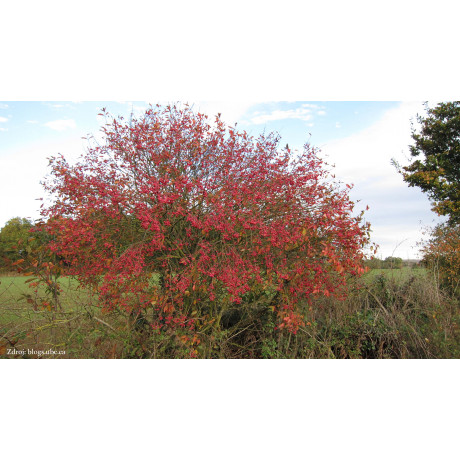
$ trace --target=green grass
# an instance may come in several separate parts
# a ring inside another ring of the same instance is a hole
[[[460,314],[458,301],[442,292],[433,277],[424,268],[376,269],[369,271],[343,301],[332,297],[316,298],[304,317],[306,325],[295,336],[273,330],[277,319],[273,316],[248,318],[230,329],[220,328],[211,333],[197,330],[201,342],[198,348],[200,357],[259,358],[460,358]],[[63,292],[61,296],[62,311],[35,309],[33,303],[28,303],[25,296],[34,294],[23,276],[0,276],[0,356],[6,357],[5,351],[13,341],[18,349],[32,348],[36,350],[59,349],[66,351],[65,358],[187,358],[190,351],[180,343],[180,335],[167,331],[152,335],[148,330],[134,330],[132,319],[126,312],[103,313],[97,305],[97,301],[72,278],[61,278]],[[157,277],[152,277],[152,282],[158,283]],[[42,288],[37,294],[45,293]]]
[[[372,269],[367,273],[366,273],[364,278],[366,280],[375,278],[376,276],[383,275],[388,278],[401,281],[406,281],[414,276],[428,276],[428,271],[424,268],[420,267],[414,268],[408,267],[404,267],[399,269]]]
[[[109,323],[116,325],[112,320],[108,320],[109,327],[102,322],[108,315],[104,315],[96,305],[95,297],[87,290],[80,288],[78,281],[70,277],[63,277],[59,279],[62,291],[59,297],[62,310],[44,308],[39,299],[46,299],[45,287],[39,287],[36,293],[25,281],[31,277],[0,275],[0,357],[8,357],[5,350],[9,348],[43,350],[51,349],[67,351],[65,357],[75,358],[106,357],[99,349],[95,354],[94,341],[101,337],[113,339],[114,334]]]
[[[10,327],[18,324],[31,322],[46,314],[42,311],[33,310],[32,303],[28,303],[27,298],[31,299],[32,302],[41,299],[46,299],[45,287],[41,286],[37,287],[37,292],[25,282],[31,277],[17,276],[0,276],[0,328]],[[89,292],[83,289],[80,289],[78,281],[70,277],[64,277],[59,280],[62,290],[59,298],[62,308],[66,313],[70,313],[76,310],[80,310],[86,305],[91,304],[91,296]]]
[[[6,295],[11,296],[19,296],[25,293],[31,293],[32,289],[28,285],[27,280],[31,278],[30,276],[17,276],[19,275],[9,276],[4,275],[0,277],[0,300]],[[67,289],[75,290],[78,288],[79,284],[77,280],[73,278],[69,277],[62,277],[59,281],[62,286],[64,290]],[[43,287],[39,290],[44,292]]]
[[[29,287],[29,283],[24,282],[31,278],[30,276],[26,277],[22,276],[0,276],[0,306],[7,304],[16,304],[25,300],[24,296],[29,295],[36,296],[33,288]],[[70,277],[62,277],[59,281],[63,291],[62,294],[62,301],[63,305],[70,303],[72,299],[79,291],[82,292],[79,288],[79,284],[77,280]],[[37,296],[45,296],[45,286],[38,286]]]
[[[25,300],[25,295],[35,295],[33,289],[28,286],[25,282],[29,277],[15,275],[13,276],[4,275],[0,277],[0,324],[7,313],[9,307],[13,308],[22,307],[27,308],[27,304]],[[84,302],[88,300],[89,294],[84,290],[79,288],[79,284],[77,280],[71,277],[61,277],[59,282],[63,290],[61,297],[61,303],[64,309],[74,308],[79,301]],[[382,275],[387,278],[402,281],[406,281],[413,276],[426,276],[428,272],[423,268],[413,268],[406,267],[401,269],[373,269],[364,276],[365,281],[373,280],[377,276]],[[45,295],[45,288],[41,285],[38,290],[38,295],[41,296]],[[158,285],[158,275],[153,275],[153,282]]]

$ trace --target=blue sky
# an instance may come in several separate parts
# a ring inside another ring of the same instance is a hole
[[[431,210],[426,196],[417,189],[407,187],[391,164],[392,157],[405,164],[409,155],[408,146],[411,142],[409,121],[424,110],[421,102],[320,102],[246,102],[242,101],[190,102],[195,109],[212,116],[220,112],[227,123],[234,124],[255,136],[262,132],[276,131],[282,136],[281,145],[289,144],[291,148],[300,150],[305,142],[321,149],[321,155],[328,163],[336,165],[333,170],[338,181],[355,184],[350,196],[357,202],[356,212],[370,205],[365,217],[371,223],[373,231],[372,238],[380,247],[378,256],[385,257],[392,255],[407,258],[417,257],[417,241],[421,240],[423,227],[439,221]],[[141,114],[149,102],[26,102],[0,101],[0,195],[2,199],[0,210],[0,227],[14,216],[37,218],[39,203],[36,199],[44,195],[40,183],[47,172],[47,157],[61,153],[69,159],[76,159],[84,150],[87,143],[81,138],[89,134],[99,135],[101,118],[97,116],[103,106],[113,114],[127,116],[132,112]],[[150,101],[163,104],[171,101]]]

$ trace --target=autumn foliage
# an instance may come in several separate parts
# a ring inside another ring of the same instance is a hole
[[[197,114],[188,107],[170,106],[163,108],[157,106],[148,110],[141,118],[127,120],[112,117],[103,111],[106,121],[103,131],[105,144],[93,144],[78,164],[72,165],[62,156],[50,159],[51,175],[45,186],[53,200],[42,212],[51,241],[48,247],[64,262],[68,274],[78,277],[80,283],[98,292],[100,304],[104,309],[143,313],[153,330],[184,330],[184,340],[199,341],[195,333],[222,328],[226,313],[271,312],[276,319],[277,328],[294,333],[304,324],[306,310],[314,296],[345,296],[347,277],[362,274],[363,250],[368,238],[368,227],[352,214],[353,203],[348,196],[348,189],[332,182],[330,175],[315,149],[306,144],[302,153],[279,148],[279,136],[272,134],[252,138],[247,133],[225,125],[219,116],[211,125],[204,114]]]
[[[453,225],[441,224],[434,228],[430,236],[429,240],[423,248],[422,252],[424,262],[438,274],[441,285],[453,293],[459,293],[460,279],[460,225]]]

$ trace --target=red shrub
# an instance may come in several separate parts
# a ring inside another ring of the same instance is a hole
[[[81,283],[92,286],[98,291],[103,306],[108,309],[120,308],[132,311],[153,306],[157,313],[153,326],[204,328],[208,324],[218,324],[225,309],[270,308],[279,314],[279,327],[295,332],[303,320],[303,308],[314,295],[339,293],[348,275],[362,274],[362,250],[368,238],[368,228],[352,215],[353,204],[345,191],[333,184],[315,150],[308,145],[298,154],[278,147],[279,138],[273,134],[256,139],[225,125],[218,116],[213,126],[207,124],[207,117],[191,110],[168,107],[147,110],[142,118],[129,121],[110,118],[104,128],[105,145],[91,147],[79,164],[72,166],[62,157],[51,159],[52,177],[44,186],[54,197],[54,204],[42,211],[48,221],[47,230],[54,238],[50,248],[69,265],[69,273],[78,277]]]

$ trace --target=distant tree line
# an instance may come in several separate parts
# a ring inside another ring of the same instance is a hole
[[[391,256],[384,259],[384,260],[376,258],[371,259],[366,262],[366,266],[371,269],[400,269],[404,267],[411,267],[413,268],[421,266],[420,262],[415,260],[404,260],[398,257],[391,257]]]

